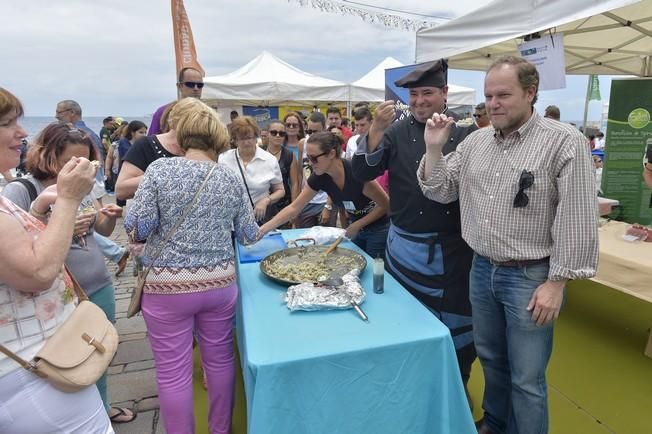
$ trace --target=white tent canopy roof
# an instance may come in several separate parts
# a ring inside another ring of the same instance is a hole
[[[464,105],[476,105],[476,93],[475,89],[456,85],[452,84],[448,84],[447,104],[452,107]]]
[[[351,83],[350,98],[351,101],[384,101],[385,89],[385,70],[387,69],[404,66],[401,62],[391,57],[387,57],[383,60],[367,73],[355,82]]]
[[[279,105],[283,104],[298,105],[327,101],[337,102],[348,101],[348,84],[341,82],[321,77],[303,71],[287,63],[268,52],[264,51],[258,56],[237,70],[225,75],[204,78],[205,85],[201,99],[229,101],[235,104],[250,105]]]
[[[391,57],[387,57],[361,78],[350,84],[350,101],[359,101],[380,102],[385,100],[385,70],[398,67],[404,66],[401,62]],[[475,89],[449,84],[448,99],[449,106],[471,105],[475,105]]]
[[[495,0],[472,13],[438,26],[417,31],[416,58],[418,63],[441,58],[449,58],[449,68],[483,70],[500,55],[517,55],[517,44],[522,41],[523,36],[539,32],[542,38],[547,36],[548,32],[564,34],[566,74],[592,74],[652,76],[652,0],[545,0]]]

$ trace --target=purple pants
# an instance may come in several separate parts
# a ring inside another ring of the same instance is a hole
[[[154,357],[161,412],[168,434],[194,434],[193,396],[192,377],[193,368],[192,351],[194,332],[199,344],[203,366],[208,381],[209,413],[209,433],[230,433],[234,390],[234,359],[232,329],[238,290],[236,283],[230,286],[197,293],[167,295],[143,294],[142,309]]]

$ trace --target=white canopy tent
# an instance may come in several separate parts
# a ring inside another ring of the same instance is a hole
[[[391,57],[387,57],[383,60],[362,77],[350,85],[350,101],[366,101],[373,102],[384,101],[385,97],[385,70],[387,69],[404,66],[401,62]]]
[[[317,76],[301,70],[287,63],[268,52],[264,51],[250,62],[235,71],[225,75],[204,78],[205,85],[202,95],[203,100],[224,102],[232,106],[243,105],[263,106],[286,105],[312,105],[319,102],[344,102],[348,100],[348,84]]]
[[[404,66],[401,62],[391,57],[387,57],[361,78],[350,84],[350,101],[357,101],[380,102],[385,100],[385,70],[388,69]],[[449,106],[475,105],[476,94],[475,89],[449,84],[448,99]]]
[[[517,55],[517,46],[527,34],[543,38],[552,33],[564,33],[566,74],[592,74],[652,76],[652,0],[545,0],[495,0],[467,15],[438,26],[417,31],[416,44],[416,62],[423,62],[440,58],[447,58],[451,69],[485,70],[493,60],[502,55]]]

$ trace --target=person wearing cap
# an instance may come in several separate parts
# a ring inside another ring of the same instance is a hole
[[[544,434],[548,432],[548,414],[546,370],[553,346],[553,325],[560,312],[568,279],[588,279],[596,274],[598,255],[597,202],[593,165],[585,136],[574,127],[542,116],[534,109],[538,94],[539,75],[534,65],[521,57],[505,56],[496,60],[487,70],[484,86],[485,99],[493,128],[480,129],[465,139],[454,152],[447,153],[449,130],[454,124],[446,115],[434,114],[425,127],[426,154],[417,169],[421,189],[429,199],[444,203],[460,201],[462,235],[475,252],[470,277],[470,298],[473,311],[473,330],[475,346],[484,372],[485,384],[483,403],[484,417],[478,424],[479,434],[499,433]]]
[[[354,175],[367,182],[389,171],[390,225],[386,247],[386,269],[414,296],[431,310],[451,331],[463,382],[466,387],[475,355],[472,330],[471,309],[468,294],[468,282],[473,252],[461,237],[459,203],[455,201],[445,204],[428,200],[420,190],[416,174],[419,162],[426,150],[424,139],[425,122],[436,112],[447,113],[447,62],[442,60],[420,65],[394,84],[409,89],[409,104],[411,115],[395,123],[395,106],[393,101],[386,101],[377,107],[369,132],[361,138],[352,160]],[[451,152],[476,126],[467,127],[452,126],[444,152]]]
[[[182,69],[179,73],[178,81],[176,85],[178,92],[179,100],[187,97],[191,97],[199,99],[201,98],[202,90],[204,85],[202,72],[193,68],[188,67]],[[162,133],[161,119],[164,113],[170,104],[168,103],[158,108],[152,116],[152,118],[148,132],[148,137]]]

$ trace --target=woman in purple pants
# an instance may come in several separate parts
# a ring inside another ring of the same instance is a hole
[[[155,261],[145,283],[142,307],[155,360],[157,382],[162,415],[167,434],[194,433],[192,386],[192,353],[193,329],[199,343],[202,359],[208,382],[209,408],[209,427],[211,433],[230,433],[234,386],[234,363],[232,327],[238,291],[236,283],[234,254],[231,238],[232,227],[240,243],[248,243],[257,241],[259,231],[243,185],[233,171],[216,163],[218,155],[229,147],[229,135],[211,108],[194,98],[187,98],[176,105],[194,105],[177,123],[177,142],[185,152],[184,156],[156,160],[148,167],[125,219],[125,227],[130,237],[137,241],[147,239],[143,260],[145,268]],[[191,209],[163,247],[158,258],[152,258],[206,179],[208,179]]]

